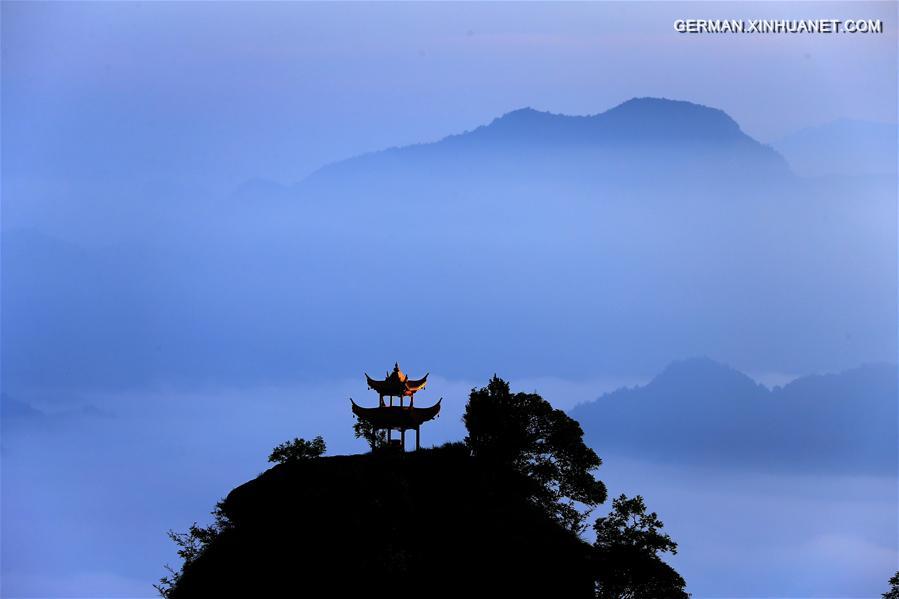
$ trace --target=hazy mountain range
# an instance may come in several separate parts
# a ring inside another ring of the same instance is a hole
[[[654,175],[682,179],[693,175],[720,181],[739,176],[789,178],[791,173],[781,155],[744,134],[735,121],[721,111],[686,102],[645,98],[632,100],[594,116],[568,116],[541,112],[528,108],[513,111],[473,131],[447,137],[439,142],[391,149],[354,158],[321,169],[299,185],[298,192],[312,195],[369,184],[383,189],[399,185],[395,192],[417,183],[433,185],[435,176],[441,185],[417,200],[423,204],[474,186],[494,187],[525,176],[528,181],[544,181],[565,191],[570,184],[583,183],[605,187],[643,183],[648,166]]]
[[[616,390],[570,411],[583,427],[589,443],[602,455],[620,455],[664,463],[691,464],[775,472],[855,473],[890,475],[896,473],[897,371],[896,365],[869,365],[834,374],[803,376],[781,387],[767,388],[737,370],[705,358],[674,362],[646,385]]]
[[[367,154],[325,167],[294,187],[250,181],[225,202],[159,187],[128,190],[104,212],[119,228],[119,242],[84,237],[91,208],[71,216],[70,239],[58,239],[33,228],[3,232],[4,384],[8,390],[47,383],[98,386],[177,382],[251,383],[337,375],[414,355],[423,370],[439,365],[448,376],[483,378],[496,370],[510,376],[650,375],[677,355],[709,354],[754,371],[808,372],[894,359],[896,343],[896,182],[878,176],[807,180],[794,175],[778,152],[750,138],[722,111],[676,100],[636,99],[592,117],[568,117],[526,109],[509,113],[482,127],[432,143]]]

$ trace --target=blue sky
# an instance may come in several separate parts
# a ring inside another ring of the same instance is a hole
[[[895,3],[736,2],[464,3],[3,3],[2,10],[2,183],[4,393],[41,411],[3,424],[3,596],[144,596],[175,552],[163,533],[201,519],[228,490],[264,469],[268,449],[291,436],[324,433],[332,454],[364,449],[351,435],[346,398],[366,399],[362,369],[372,374],[398,360],[414,374],[431,369],[433,397],[444,396],[445,413],[425,443],[460,438],[464,396],[499,367],[515,388],[538,391],[565,410],[625,385],[644,384],[672,360],[706,353],[772,386],[812,372],[848,370],[866,361],[895,362],[895,215],[895,176],[802,179],[802,190],[829,208],[790,215],[751,207],[740,213],[756,227],[704,238],[706,220],[693,220],[690,211],[643,209],[638,200],[667,196],[665,187],[623,198],[639,205],[611,225],[566,217],[578,204],[506,220],[509,233],[492,238],[489,208],[452,229],[402,206],[396,214],[420,227],[400,240],[344,226],[331,212],[285,212],[278,200],[251,198],[248,211],[238,192],[293,184],[327,164],[386,148],[428,142],[475,128],[521,106],[568,115],[598,114],[634,97],[672,97],[724,110],[749,135],[764,143],[840,119],[897,123],[897,23]],[[895,563],[895,476],[735,473],[606,454],[598,447],[610,492],[643,493],[682,547],[676,562],[696,596],[876,596]],[[678,18],[865,18],[885,21],[881,35],[692,36],[675,33],[672,24]],[[376,277],[396,270],[419,286],[399,296]],[[501,303],[508,294],[523,294],[534,271],[541,286],[535,302]],[[756,180],[725,188],[724,198],[751,198]],[[490,308],[482,336],[468,335],[481,304]],[[796,228],[814,232],[794,247],[777,245]],[[849,223],[851,235],[828,238],[829,220]],[[493,181],[512,198],[529,182]],[[614,229],[616,222],[637,222],[645,237]],[[577,321],[592,308],[607,312],[607,320]],[[703,282],[718,280],[717,292],[697,293]]]

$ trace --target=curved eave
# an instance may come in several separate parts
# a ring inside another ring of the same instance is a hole
[[[414,413],[420,414],[423,419],[422,422],[430,420],[434,418],[439,414],[441,407],[442,397],[433,405],[428,407],[422,408],[411,408]]]
[[[406,391],[405,395],[410,396],[416,392],[422,390],[427,384],[427,379],[429,375],[428,372],[425,376],[420,379],[414,380],[409,380],[405,381]]]
[[[409,429],[414,428],[436,417],[440,411],[442,398],[433,405],[422,408],[406,406],[384,406],[369,408],[360,406],[351,399],[352,409],[354,414],[379,428]]]
[[[396,397],[405,396],[411,396],[416,392],[424,388],[427,383],[428,373],[420,379],[411,380],[401,372],[396,371],[383,380],[378,380],[374,379],[365,372],[368,387],[383,396],[392,396]]]

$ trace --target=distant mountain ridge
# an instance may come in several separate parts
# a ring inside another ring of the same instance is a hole
[[[538,111],[529,107],[513,111],[493,120],[490,124],[448,139],[463,137],[486,139],[527,140],[540,142],[553,141],[571,141],[599,143],[617,141],[664,140],[737,140],[750,139],[740,129],[738,124],[723,111],[689,102],[656,98],[634,98],[604,112],[585,116],[572,116]]]
[[[674,362],[646,385],[617,390],[573,409],[570,414],[582,424],[589,442],[599,453],[696,464],[712,464],[768,471],[844,472],[874,474],[895,474],[897,462],[897,366],[888,364],[870,364],[835,374],[803,376],[782,387],[766,388],[739,371],[704,357]]]
[[[331,165],[292,189],[251,180],[235,193],[234,201],[183,213],[128,212],[146,233],[143,243],[127,236],[119,248],[100,248],[8,233],[3,236],[4,382],[12,390],[26,381],[132,381],[202,376],[289,380],[335,368],[340,362],[367,363],[381,347],[408,347],[425,363],[452,364],[457,376],[487,365],[514,378],[536,367],[561,377],[598,375],[597,364],[606,372],[648,371],[673,356],[708,351],[757,371],[804,372],[896,356],[896,189],[880,180],[814,181],[792,176],[779,154],[750,138],[722,111],[684,102],[640,98],[591,117],[567,117],[529,110],[514,112],[476,130],[435,143],[385,151]],[[97,340],[88,350],[81,339]],[[154,233],[165,222],[165,237]]]
[[[605,111],[589,115],[566,115],[525,107],[508,112],[474,129],[446,136],[436,141],[391,147],[351,157],[323,166],[298,183],[290,185],[256,179],[245,181],[233,194],[240,201],[282,201],[322,181],[343,181],[361,174],[367,177],[379,169],[388,174],[399,168],[440,170],[440,162],[463,162],[474,168],[496,166],[483,162],[485,155],[500,153],[493,158],[516,158],[516,153],[526,153],[518,158],[531,158],[534,150],[549,150],[555,154],[562,147],[574,153],[603,151],[595,159],[614,160],[617,154],[628,154],[618,168],[646,154],[647,145],[673,150],[677,154],[701,151],[704,146],[714,147],[717,151],[704,154],[703,159],[721,159],[720,152],[736,152],[736,156],[726,161],[732,164],[738,157],[764,163],[767,174],[789,178],[792,174],[786,160],[773,147],[761,143],[743,132],[737,122],[722,110],[686,101],[661,98],[633,98]],[[636,149],[640,152],[635,156],[629,154]]]
[[[713,178],[719,173],[724,177],[750,172],[778,178],[792,176],[787,163],[776,151],[745,134],[734,120],[721,110],[683,101],[655,98],[634,98],[604,112],[587,116],[570,116],[522,108],[505,114],[486,125],[430,143],[392,148],[351,158],[322,168],[308,177],[299,187],[324,180],[343,181],[362,176],[367,184],[382,186],[394,176],[410,177],[425,169],[432,175],[448,168],[454,175],[482,178],[494,173],[504,177],[508,174],[510,163],[519,165],[531,176],[546,174],[554,177],[602,173],[601,183],[616,184],[620,176],[661,170],[676,174],[702,173]],[[452,167],[463,164],[462,172]]]

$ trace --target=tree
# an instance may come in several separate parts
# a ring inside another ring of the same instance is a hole
[[[593,471],[603,463],[595,452],[584,444],[581,426],[561,410],[553,409],[549,403],[536,393],[511,393],[508,383],[494,375],[485,388],[472,390],[463,417],[468,433],[465,442],[475,457],[510,465],[535,483],[530,499],[568,529],[578,533],[582,532],[586,515],[577,509],[575,501],[590,508],[606,500],[606,489],[604,484],[594,478]]]
[[[199,526],[195,521],[185,533],[178,533],[172,530],[167,531],[168,536],[178,547],[177,553],[183,561],[180,571],[168,565],[164,565],[169,574],[161,578],[158,584],[153,585],[160,595],[165,598],[172,597],[185,570],[204,553],[207,548],[226,530],[233,526],[223,509],[224,502],[220,501],[212,513],[214,520],[212,524],[206,527]],[[275,447],[268,458],[268,462],[285,463],[309,460],[322,456],[327,449],[322,436],[316,436],[312,441],[296,438]]]
[[[685,590],[686,582],[678,573],[661,559],[660,554],[667,553],[676,554],[677,545],[668,534],[662,533],[663,524],[655,512],[647,514],[644,499],[640,496],[629,498],[623,494],[613,500],[611,512],[607,516],[598,518],[595,523],[596,539],[594,546],[597,552],[598,566],[597,596],[601,599],[679,599],[689,597]]]
[[[172,597],[183,574],[185,568],[192,564],[221,533],[231,527],[231,523],[223,509],[223,501],[219,501],[212,513],[214,520],[212,524],[206,527],[201,527],[195,522],[191,525],[186,533],[178,533],[172,530],[168,531],[167,535],[178,547],[177,555],[183,559],[181,568],[178,572],[168,564],[164,566],[170,575],[160,578],[159,583],[152,585],[162,597],[166,599]]]
[[[284,463],[302,461],[318,458],[325,453],[326,448],[324,440],[321,436],[317,436],[311,441],[307,441],[301,438],[296,438],[289,442],[283,443],[274,448],[268,459],[269,462]]]
[[[353,425],[354,434],[355,438],[364,438],[369,445],[372,451],[378,449],[386,444],[386,435],[384,430],[375,429],[372,424],[357,417],[357,421]]]
[[[890,588],[887,592],[882,594],[882,599],[899,599],[899,571],[889,579]]]

